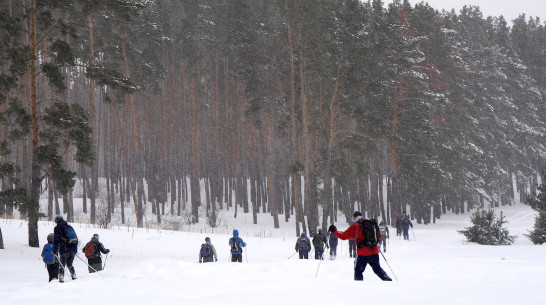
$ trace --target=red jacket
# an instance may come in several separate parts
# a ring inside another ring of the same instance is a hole
[[[363,218],[360,218],[349,227],[348,229],[341,233],[337,231],[334,232],[335,236],[343,240],[351,239],[354,238],[357,245],[363,239],[362,234],[360,231],[360,226],[359,222],[363,220]],[[379,254],[379,250],[377,246],[371,247],[363,246],[365,247],[357,248],[357,255],[362,256],[368,256],[372,255]]]

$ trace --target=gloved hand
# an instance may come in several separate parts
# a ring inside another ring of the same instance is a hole
[[[337,231],[337,230],[336,226],[332,225],[330,225],[328,229],[328,231],[333,233],[333,232]]]
[[[110,251],[110,249],[106,249],[105,253],[108,254]]]
[[[200,263],[202,263],[201,259],[199,262]]]
[[[326,245],[327,249],[329,249],[329,247],[330,246]]]
[[[216,263],[218,261],[216,257],[215,259]]]
[[[299,251],[296,247],[295,251],[296,249],[296,252],[300,252]]]

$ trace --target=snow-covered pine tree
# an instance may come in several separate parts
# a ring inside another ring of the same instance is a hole
[[[526,235],[534,244],[544,244],[546,241],[546,182],[543,180],[542,184],[538,188],[539,192],[537,196],[528,196],[526,200],[526,204],[527,204],[540,213],[536,216],[533,231],[529,231],[530,234]],[[544,171],[546,172],[546,168]]]
[[[517,236],[510,236],[508,229],[502,227],[506,222],[501,212],[500,218],[496,218],[493,210],[486,211],[482,210],[479,210],[474,213],[471,216],[472,227],[468,227],[463,230],[458,231],[458,233],[462,234],[471,242],[475,242],[482,245],[509,245],[513,243],[516,237]]]

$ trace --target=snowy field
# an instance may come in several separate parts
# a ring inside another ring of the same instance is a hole
[[[28,247],[27,223],[19,220],[0,220],[6,250],[0,250],[0,305],[69,304],[73,305],[96,304],[276,304],[434,304],[453,305],[472,304],[519,305],[546,304],[546,245],[535,246],[523,235],[533,228],[535,212],[522,204],[503,208],[511,235],[519,235],[513,246],[482,246],[465,242],[464,237],[456,232],[470,225],[469,213],[462,215],[445,215],[434,225],[415,225],[410,242],[392,236],[385,254],[389,267],[381,256],[381,265],[395,281],[382,283],[369,267],[364,271],[364,282],[353,282],[353,259],[349,258],[347,241],[340,241],[337,260],[298,260],[294,250],[296,240],[294,224],[281,222],[281,229],[272,229],[270,216],[260,214],[259,225],[252,225],[251,216],[240,213],[237,219],[223,214],[223,225],[215,230],[192,227],[192,232],[163,231],[154,229],[140,229],[118,226],[107,229],[98,229],[88,225],[73,224],[80,238],[79,257],[85,260],[81,249],[94,233],[99,233],[101,242],[112,251],[106,259],[105,270],[98,274],[88,274],[86,265],[78,258],[73,262],[79,279],[71,280],[68,276],[64,284],[55,281],[48,284],[48,275],[40,256],[47,234],[53,232],[54,222],[39,222],[40,248]],[[228,240],[234,227],[248,245],[241,264],[229,262]],[[206,236],[210,237],[218,252],[218,263],[198,264],[198,251]],[[343,231],[348,225],[341,221],[335,224]],[[496,209],[497,218],[501,209]]]

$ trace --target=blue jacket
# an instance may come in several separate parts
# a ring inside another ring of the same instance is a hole
[[[242,252],[242,247],[246,247],[246,243],[239,237],[239,233],[238,230],[233,230],[233,237],[229,239],[229,242],[230,248],[235,240],[236,245],[238,245],[238,250],[231,249],[231,253],[235,255],[243,253]]]
[[[403,230],[409,230],[410,225],[413,229],[413,225],[411,221],[408,217],[404,217],[406,218],[402,218],[401,225]]]
[[[59,221],[54,229],[54,240],[53,253],[56,254],[57,252],[61,255],[69,253],[77,253],[77,244],[71,245],[72,244],[67,244],[66,239],[67,234],[66,231],[68,224],[65,220]]]
[[[44,263],[46,259],[47,260],[53,259],[54,264],[57,260],[53,251],[53,243],[48,243],[44,245],[41,256],[43,257]],[[53,253],[53,257],[51,257],[52,255]]]
[[[338,239],[334,234],[330,232],[328,235],[329,239],[329,246],[331,247],[335,247],[333,248],[337,247],[338,243]]]

